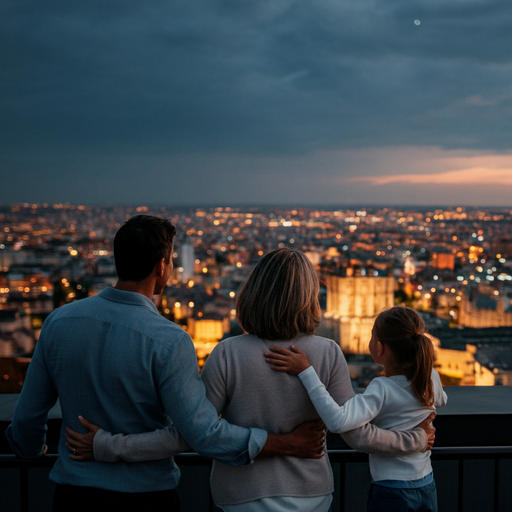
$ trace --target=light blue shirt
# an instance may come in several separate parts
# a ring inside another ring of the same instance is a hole
[[[57,483],[100,488],[124,492],[147,492],[174,488],[179,484],[180,472],[172,457],[159,460],[135,463],[75,462],[70,459],[65,443],[65,426],[84,433],[78,419],[79,414],[113,433],[141,433],[163,428],[172,422],[192,448],[202,454],[233,465],[248,464],[260,451],[267,439],[267,433],[259,429],[247,429],[232,425],[220,419],[214,407],[206,398],[205,389],[199,374],[194,346],[188,334],[180,327],[162,317],[153,303],[142,294],[109,288],[99,295],[69,304],[54,311],[45,321],[11,424],[5,433],[14,452],[23,458],[35,458],[41,456],[45,442],[47,413],[59,397],[62,410],[63,424],[59,442],[59,457],[49,477]]]

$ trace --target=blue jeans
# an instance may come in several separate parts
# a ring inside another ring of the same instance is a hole
[[[367,512],[437,512],[437,499],[435,481],[425,486],[417,488],[393,488],[381,486],[372,483],[368,493]]]

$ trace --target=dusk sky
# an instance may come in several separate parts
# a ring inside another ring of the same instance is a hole
[[[0,203],[47,202],[192,205],[274,204],[281,205],[419,204],[512,206],[512,2],[508,0],[148,0],[144,2],[128,0],[5,0],[0,3]]]

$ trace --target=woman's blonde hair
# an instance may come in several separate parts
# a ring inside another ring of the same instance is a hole
[[[321,319],[318,299],[319,287],[319,278],[316,270],[305,254],[295,249],[281,248],[273,251],[264,256],[241,286],[237,296],[236,307],[238,322],[246,332],[268,340],[292,340],[300,334],[313,334],[320,323]]]

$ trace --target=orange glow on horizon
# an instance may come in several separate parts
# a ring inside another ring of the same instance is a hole
[[[399,182],[414,184],[455,185],[462,186],[467,185],[512,186],[512,155],[475,155],[463,157],[459,156],[435,157],[428,162],[424,161],[419,172],[413,173],[388,174],[379,176],[363,176],[348,178],[350,182],[365,181],[375,185],[382,185]],[[439,172],[431,172],[432,169],[439,169]]]

